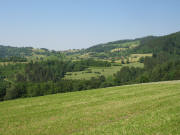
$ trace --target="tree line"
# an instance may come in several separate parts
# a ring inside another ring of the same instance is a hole
[[[0,58],[0,62],[27,62],[27,58],[23,57],[11,56],[10,57]]]
[[[1,87],[0,88],[0,100],[15,99],[13,98],[24,97],[40,96],[42,95],[58,93],[63,92],[68,92],[72,91],[90,89],[95,88],[99,88],[102,82],[104,82],[105,78],[104,76],[98,77],[100,78],[93,78],[90,80],[65,80],[63,79],[64,75],[68,72],[80,71],[84,70],[90,66],[105,66],[111,66],[110,62],[90,59],[86,59],[88,60],[73,61],[75,62],[70,61],[54,60],[36,61],[32,61],[26,64],[22,63],[13,64],[9,64],[2,66],[0,66],[0,79],[1,77],[0,83]]]

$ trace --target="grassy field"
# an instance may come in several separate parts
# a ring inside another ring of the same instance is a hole
[[[152,57],[152,53],[149,53],[145,54],[131,54],[129,58],[130,63],[131,62],[135,62],[140,61],[138,60],[142,57],[147,57],[145,56],[150,57]]]
[[[20,99],[2,102],[0,104],[0,135],[180,135],[180,81],[170,81],[172,82],[167,82],[144,84],[115,87],[93,90],[52,95],[40,97]]]
[[[143,64],[141,63],[131,63],[129,64],[124,64],[121,66],[104,67],[94,67],[88,68],[88,69],[84,71],[74,72],[68,72],[65,77],[65,79],[91,79],[91,77],[97,77],[101,75],[105,75],[103,76],[107,77],[111,76],[118,71],[124,66],[130,66],[139,67],[143,67]],[[88,72],[89,69],[92,72]]]

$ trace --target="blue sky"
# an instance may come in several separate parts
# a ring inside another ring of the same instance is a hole
[[[165,35],[174,32],[180,31],[180,0],[0,0],[0,44],[15,46],[32,46],[36,48],[45,48],[57,50],[61,50],[77,48],[86,48],[93,45],[105,42],[123,39],[127,39],[140,37],[150,35]]]

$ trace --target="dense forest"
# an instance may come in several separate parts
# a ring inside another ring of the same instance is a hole
[[[83,79],[77,80],[63,79],[67,72],[83,71],[89,67],[111,67],[112,63],[104,60],[96,60],[92,58],[84,59],[73,61],[69,59],[62,59],[60,56],[55,59],[35,60],[28,61],[24,56],[25,53],[26,56],[31,55],[32,48],[14,48],[13,52],[11,47],[7,47],[1,46],[0,51],[5,51],[5,53],[1,53],[1,62],[6,62],[6,64],[0,65],[0,101],[4,100],[13,99],[21,97],[29,97],[40,96],[49,94],[69,92],[76,91],[114,86],[121,85],[137,83],[151,82],[171,80],[176,80],[180,79],[180,32],[169,35],[160,37],[148,37],[140,39],[136,39],[139,45],[136,46],[127,51],[127,54],[136,53],[153,53],[152,57],[142,57],[139,61],[144,64],[143,68],[124,66],[116,73],[112,76],[114,77],[110,79],[102,75],[98,77],[94,77],[88,80]],[[101,48],[101,46],[97,46],[82,51],[89,51],[94,49],[98,52],[106,52],[106,50],[113,49],[114,45],[123,46],[128,48],[133,44],[126,44],[130,42],[134,44],[134,40],[124,40],[122,41],[113,42],[107,43],[111,46],[105,45]],[[50,52],[44,49],[44,53]],[[58,52],[53,52],[56,54]],[[10,63],[7,62],[14,62]]]
[[[170,35],[160,37],[156,37],[148,39],[141,40],[141,44],[133,50],[134,52],[141,53],[148,53],[152,52],[153,53],[166,52],[170,54],[178,54],[179,56],[180,52],[180,32],[176,32],[178,33],[174,33]]]
[[[0,58],[2,58],[14,56],[18,57],[31,56],[32,54],[32,49],[34,48],[30,47],[20,47],[22,48],[14,47],[0,45]]]
[[[0,58],[0,62],[27,62],[27,58],[23,57],[11,56],[10,57]]]
[[[73,62],[71,61],[54,60],[36,61],[34,62],[32,61],[26,64],[27,63],[18,63],[13,65],[11,64],[0,66],[0,79],[1,77],[0,84],[1,84],[0,91],[0,99],[2,100],[7,99],[11,99],[19,97],[40,96],[40,95],[51,94],[55,93],[72,91],[85,89],[98,88],[100,83],[99,80],[104,81],[104,77],[96,78],[91,79],[93,80],[87,81],[83,81],[77,80],[79,81],[71,80],[65,80],[63,79],[64,75],[68,72],[79,71],[81,71],[85,69],[90,66],[101,67],[101,66],[106,67],[112,66],[109,62],[105,61],[101,61],[90,59],[86,59],[88,60],[82,60]],[[95,84],[97,83],[98,85]]]

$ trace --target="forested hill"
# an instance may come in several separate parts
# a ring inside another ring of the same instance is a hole
[[[102,44],[95,45],[86,49],[86,52],[106,52],[116,48],[125,47],[127,47],[131,44],[125,44],[130,42],[137,41],[135,40],[120,40],[118,41],[110,42]]]
[[[79,50],[77,51],[67,51],[68,53],[66,54],[70,55],[75,53],[80,55],[84,54],[89,53],[93,56],[101,58],[114,57],[121,56],[125,56],[129,55],[133,53],[156,53],[163,52],[176,53],[180,53],[180,32],[177,32],[172,34],[164,36],[158,37],[153,36],[149,36],[141,38],[134,39],[120,40],[106,43],[102,44],[95,45],[86,49]],[[48,56],[53,54],[57,54],[60,52],[58,51],[51,51],[47,49],[43,48],[39,49],[35,49],[31,47],[16,47],[6,46],[0,45],[0,58],[11,57],[11,56],[22,57],[27,57],[35,55],[43,55]],[[98,54],[92,54],[94,53],[100,53]]]
[[[0,45],[0,58],[16,57],[30,57],[36,55],[41,55],[48,56],[53,54],[57,54],[59,52],[53,51],[51,51],[47,49],[43,48],[39,49],[35,49],[31,47],[16,47],[8,46]]]
[[[113,50],[111,49],[120,48],[127,48],[131,49],[131,52],[134,53],[134,52],[139,53],[149,53],[158,52],[167,51],[171,53],[174,53],[175,50],[177,54],[179,52],[180,46],[180,32],[177,32],[175,33],[164,36],[149,36],[142,38],[132,39],[126,40],[122,40],[111,42],[106,43],[102,44],[95,45],[86,49],[86,52],[107,52]]]
[[[167,52],[173,54],[180,54],[180,32],[177,32],[169,35],[153,38],[149,39],[151,40],[146,40],[146,39],[141,41],[140,45],[135,48],[134,51],[138,53],[152,53]]]
[[[95,45],[86,49],[86,52],[107,52],[113,50],[111,49],[120,48],[126,48],[126,49],[130,48],[134,48],[140,45],[142,43],[140,42],[148,41],[155,38],[154,36],[148,36],[146,37],[134,39],[120,40],[106,43]]]
[[[27,56],[31,56],[32,54],[32,49],[34,48],[28,47],[16,47],[6,46],[0,45],[0,58],[8,57],[15,56],[20,57]]]

